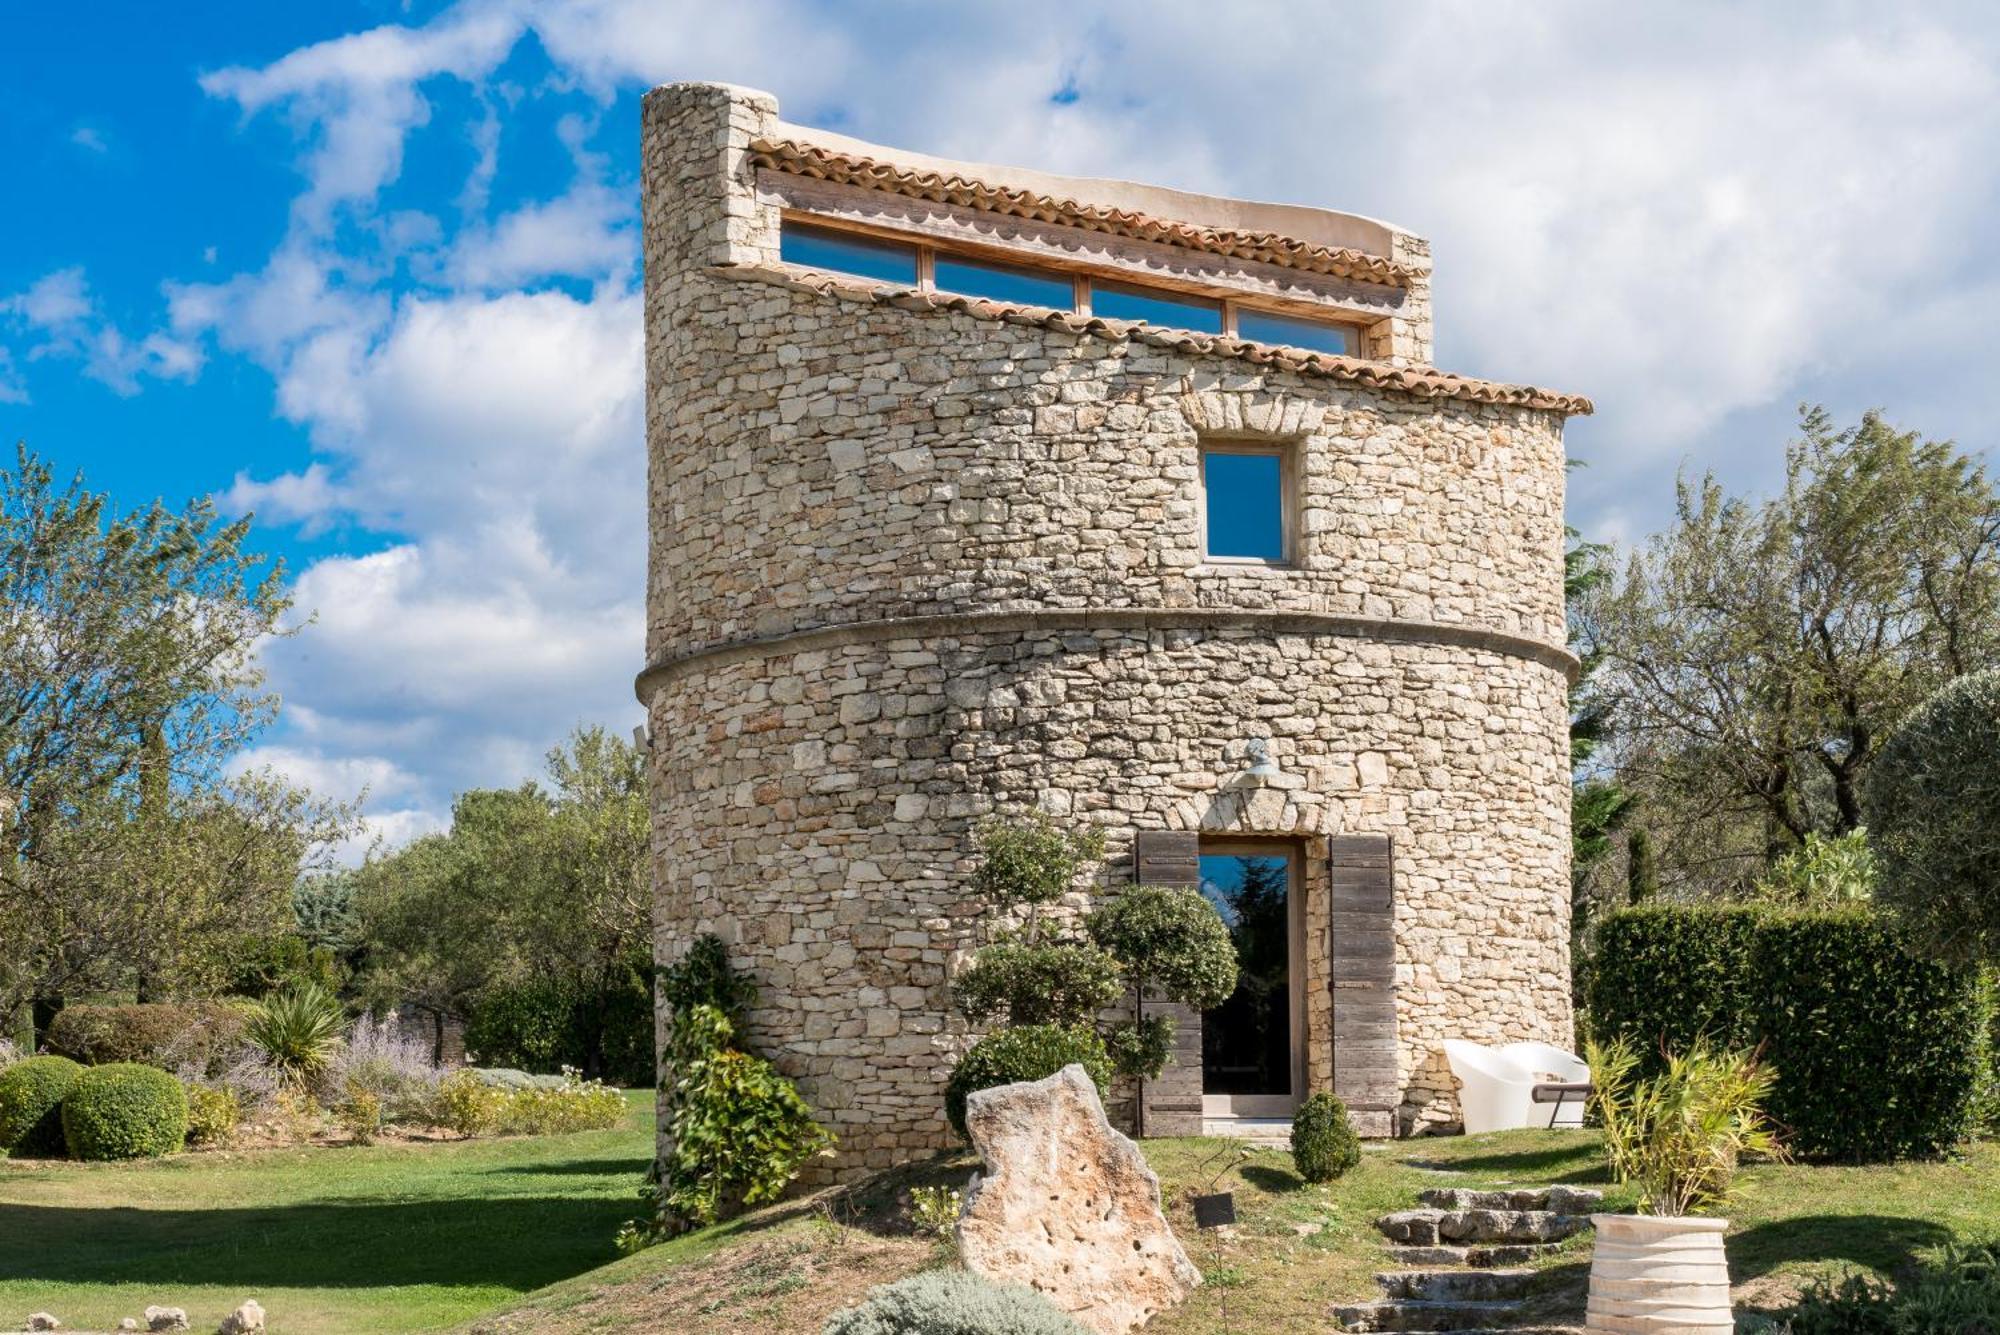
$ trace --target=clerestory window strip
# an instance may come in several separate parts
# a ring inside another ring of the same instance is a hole
[[[892,239],[869,233],[786,218],[781,223],[780,258],[786,263],[955,295],[1119,319],[1142,320],[1159,326],[1234,337],[1350,357],[1362,357],[1362,327],[1353,321],[1315,319],[1233,298],[1210,297],[1113,276],[1076,273],[987,258],[924,242]]]

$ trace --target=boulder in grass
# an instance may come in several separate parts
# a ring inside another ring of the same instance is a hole
[[[259,1304],[253,1299],[247,1299],[221,1322],[216,1335],[261,1335],[266,1330],[265,1313]]]
[[[177,1307],[149,1306],[144,1311],[143,1315],[146,1322],[146,1330],[153,1332],[167,1332],[186,1331],[191,1328],[185,1310]]]
[[[1162,1213],[1159,1181],[1131,1140],[1110,1127],[1092,1079],[1082,1065],[1072,1065],[1045,1079],[978,1090],[967,1101],[967,1129],[984,1167],[966,1195],[957,1231],[966,1268],[989,1278],[1031,1287],[1095,1335],[1124,1335],[1181,1302],[1202,1280]]]

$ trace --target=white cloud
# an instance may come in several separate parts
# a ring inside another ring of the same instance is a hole
[[[469,0],[424,26],[384,26],[203,79],[208,92],[296,128],[305,178],[286,240],[252,273],[168,287],[171,338],[209,339],[270,369],[283,416],[308,427],[317,458],[289,475],[238,474],[224,501],[315,529],[344,519],[385,534],[383,551],[323,558],[300,574],[297,594],[319,623],[267,655],[299,751],[320,766],[387,764],[411,780],[376,817],[382,830],[431,828],[457,787],[511,782],[538,769],[542,749],[577,719],[626,720],[642,636],[643,466],[640,303],[634,265],[636,184],[605,163],[595,117],[614,93],[682,77],[769,87],[789,117],[929,152],[1340,208],[1389,218],[1434,239],[1440,364],[1594,395],[1602,413],[1572,426],[1572,446],[1597,464],[1574,480],[1594,533],[1641,534],[1663,515],[1666,479],[1684,456],[1749,479],[1777,453],[1773,424],[1793,397],[1907,401],[1943,418],[1910,424],[1970,435],[2000,409],[1978,353],[2000,341],[2000,284],[1984,202],[2000,192],[1994,20],[1972,5],[1909,11],[1838,2],[1814,16],[1711,2],[1654,10],[1563,0],[1453,0],[1412,10],[1240,3],[1222,24],[1209,4],[1084,11],[1042,0],[1001,7],[833,9],[803,0]],[[389,198],[412,136],[459,136],[472,161],[455,197]],[[559,191],[524,198],[509,171],[517,126],[539,136],[552,119],[575,168]],[[555,67],[540,85],[497,81],[529,33]],[[435,80],[465,84],[474,110],[460,122],[431,124]],[[58,282],[39,298],[57,313],[68,290]]]
[[[70,133],[69,141],[74,145],[92,153],[101,155],[109,152],[109,144],[100,130],[89,126],[79,126]]]
[[[132,340],[100,313],[81,267],[52,271],[18,294],[0,301],[0,313],[30,335],[26,356],[31,361],[47,358],[80,358],[85,373],[127,398],[139,391],[141,377],[189,381],[197,376],[204,361],[199,345],[161,330]],[[26,401],[26,387],[0,374],[0,399],[13,394],[17,401]],[[12,361],[0,362],[1,373]]]

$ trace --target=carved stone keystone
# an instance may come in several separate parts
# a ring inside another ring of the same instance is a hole
[[[1175,1237],[1162,1211],[1159,1180],[1132,1142],[1109,1125],[1095,1087],[1082,1066],[1072,1065],[1045,1079],[977,1091],[968,1099],[967,1128],[985,1164],[966,1195],[957,1230],[963,1261],[974,1272],[1032,1287],[1096,1335],[1123,1335],[1183,1300],[1202,1278]]]

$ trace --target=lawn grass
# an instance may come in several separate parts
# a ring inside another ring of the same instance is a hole
[[[108,1329],[152,1303],[186,1307],[197,1330],[210,1329],[245,1296],[257,1297],[283,1335],[361,1335],[446,1329],[540,1287],[613,1260],[615,1229],[639,1210],[635,1192],[651,1155],[651,1091],[629,1092],[626,1120],[610,1131],[444,1143],[200,1153],[126,1164],[0,1162],[0,1326],[46,1308],[72,1327]]]
[[[907,1193],[912,1185],[962,1185],[975,1165],[969,1154],[942,1155],[882,1176],[846,1193],[786,1203],[618,1260],[610,1242],[618,1223],[637,1209],[633,1193],[650,1152],[650,1095],[637,1091],[620,1130],[563,1137],[195,1155],[131,1165],[0,1164],[0,1323],[46,1307],[72,1326],[107,1326],[155,1301],[189,1307],[198,1330],[250,1295],[267,1305],[279,1335],[464,1330],[490,1335],[629,1330],[814,1335],[826,1315],[878,1284],[941,1261],[937,1249],[910,1236]],[[1372,1220],[1435,1186],[1528,1186],[1559,1182],[1606,1187],[1608,1209],[1630,1208],[1631,1192],[1608,1186],[1594,1134],[1528,1131],[1372,1145],[1352,1174],[1321,1187],[1299,1181],[1286,1153],[1203,1139],[1145,1141],[1173,1222],[1208,1281],[1185,1305],[1147,1327],[1164,1335],[1212,1335],[1331,1328],[1330,1306],[1374,1295],[1373,1275],[1390,1261]],[[1728,1244],[1740,1304],[1767,1310],[1784,1304],[1804,1281],[1857,1268],[1889,1279],[1942,1243],[2000,1238],[2000,1146],[1979,1142],[1951,1161],[1878,1167],[1755,1165],[1741,1173]],[[1550,1302],[1573,1299],[1589,1257],[1588,1237],[1573,1240],[1544,1262]],[[1215,1188],[1236,1193],[1240,1223],[1227,1237],[1195,1230],[1189,1200]]]

